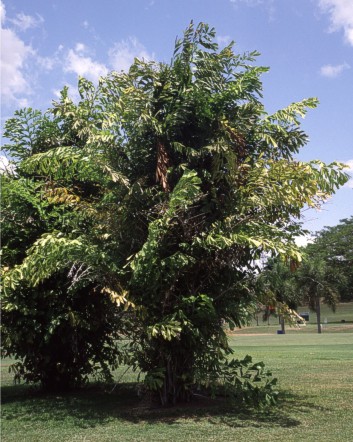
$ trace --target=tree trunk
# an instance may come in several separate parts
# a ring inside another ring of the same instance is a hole
[[[317,297],[316,300],[316,309],[317,323],[318,333],[320,334],[322,333],[321,320],[321,312],[320,297]]]
[[[157,145],[157,155],[156,178],[156,182],[161,184],[162,188],[166,192],[170,191],[169,186],[167,179],[167,174],[170,163],[169,159],[165,146],[161,140],[158,140]]]
[[[186,377],[184,372],[184,376],[180,369],[180,364],[178,364],[177,358],[173,358],[173,356],[169,356],[169,357],[165,362],[165,376],[164,380],[163,385],[159,390],[159,398],[162,406],[167,406],[174,405],[180,402],[189,402],[191,398],[191,392],[187,389],[186,389],[182,379]],[[187,382],[186,378],[185,380],[186,384]],[[191,366],[190,369],[191,372]]]
[[[285,334],[285,320],[283,315],[280,315],[280,322],[282,334]]]

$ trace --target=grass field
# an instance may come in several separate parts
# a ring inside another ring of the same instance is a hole
[[[247,333],[237,331],[230,336],[231,345],[236,351],[236,358],[251,354],[254,360],[263,360],[279,380],[280,399],[278,405],[272,409],[260,411],[232,408],[217,400],[211,401],[199,398],[192,405],[170,409],[150,409],[137,397],[133,383],[134,375],[128,372],[123,379],[124,383],[109,393],[102,386],[92,385],[85,390],[64,395],[49,395],[41,394],[27,386],[13,385],[7,371],[8,360],[3,361],[2,374],[2,430],[1,441],[6,442],[64,442],[79,441],[83,442],[134,441],[281,441],[353,441],[353,334],[351,329],[328,331],[335,322],[340,324],[340,314],[347,322],[341,325],[349,327],[349,321],[353,321],[353,305],[336,313],[337,321],[328,320],[327,327],[321,335],[316,334],[314,324],[311,332],[294,331],[283,335],[276,335],[276,325],[265,326],[268,333],[256,333],[260,326],[246,329]]]

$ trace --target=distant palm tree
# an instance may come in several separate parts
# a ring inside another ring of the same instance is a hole
[[[271,296],[271,294],[276,303],[280,303],[277,306],[285,304],[292,308],[296,306],[298,299],[295,285],[293,279],[293,275],[289,266],[279,259],[270,259],[267,264],[261,276],[261,284],[263,289]],[[279,308],[279,320],[281,327],[282,334],[285,334],[285,317]],[[269,313],[270,315],[270,308]]]
[[[340,299],[337,287],[338,280],[340,277],[332,271],[322,259],[310,259],[302,264],[296,276],[298,291],[302,296],[304,301],[308,303],[310,309],[316,313],[317,321],[318,333],[322,333],[321,318],[321,301],[328,305],[334,312]]]

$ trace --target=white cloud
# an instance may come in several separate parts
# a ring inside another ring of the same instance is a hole
[[[342,63],[344,64],[336,65],[330,65],[330,64],[322,66],[320,70],[320,74],[323,76],[327,77],[332,78],[338,77],[344,70],[349,69],[350,69],[350,66],[346,63]]]
[[[135,58],[143,59],[146,61],[153,59],[153,55],[149,54],[144,46],[134,37],[129,37],[128,39],[114,44],[114,45],[109,51],[109,55],[110,63],[114,70],[119,71],[128,71]]]
[[[349,44],[353,46],[353,0],[318,0],[319,6],[323,13],[328,13],[330,16],[330,31],[333,32],[343,29],[345,39]]]
[[[219,35],[216,38],[216,40],[219,45],[223,45],[227,46],[231,41],[232,40],[230,36],[226,35],[225,36]]]
[[[305,247],[308,243],[312,243],[313,241],[313,239],[311,235],[310,234],[301,236],[295,238],[295,242],[297,246],[301,247]]]
[[[63,68],[65,72],[71,72],[88,79],[94,81],[98,81],[99,77],[107,75],[108,71],[107,67],[104,64],[94,61],[91,57],[83,55],[83,52],[86,52],[86,46],[81,43],[77,43],[75,49],[70,49],[67,54],[65,59]]]
[[[0,155],[0,170],[6,170],[9,164],[9,161],[7,157],[3,155]]]
[[[28,29],[37,27],[41,25],[44,21],[43,17],[38,14],[37,15],[36,17],[24,14],[23,12],[22,12],[18,14],[17,13],[16,18],[8,20],[12,23],[18,28],[22,31],[26,31]]]
[[[6,20],[6,13],[4,4],[0,1],[1,27],[1,97],[4,104],[9,104],[14,103],[21,106],[28,103],[25,97],[31,94],[31,88],[24,71],[26,60],[35,53],[31,46],[25,44],[16,34],[13,30],[2,26]]]
[[[15,172],[16,168],[14,164],[11,164],[8,158],[4,155],[0,155],[0,174],[6,174],[4,173],[11,175],[15,174]]]
[[[40,69],[42,71],[48,72],[54,69],[54,67],[63,65],[63,59],[62,52],[64,48],[64,46],[60,44],[57,48],[53,55],[49,57],[45,57],[41,56],[36,53],[35,61],[37,65]]]
[[[55,57],[45,57],[37,56],[36,58],[37,64],[38,62],[39,67],[45,71],[51,71],[58,62],[57,58]]]
[[[6,15],[5,7],[3,3],[0,0],[0,21],[1,25],[4,23]]]
[[[82,54],[86,52],[87,52],[87,47],[82,43],[77,43],[75,47],[75,51]]]

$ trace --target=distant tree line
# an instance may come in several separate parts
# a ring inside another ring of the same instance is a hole
[[[317,314],[318,331],[321,332],[320,302],[329,305],[334,312],[339,302],[353,302],[353,217],[339,221],[338,225],[331,227],[326,227],[314,235],[313,242],[308,244],[303,250],[303,262],[291,269],[288,263],[278,258],[269,260],[259,278],[259,287],[272,295],[276,301],[282,302],[293,308],[305,304]]]

